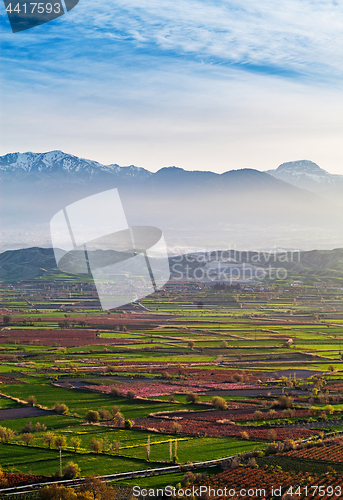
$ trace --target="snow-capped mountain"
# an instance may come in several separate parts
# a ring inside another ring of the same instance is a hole
[[[90,178],[101,175],[107,174],[116,176],[140,179],[144,179],[149,178],[152,174],[148,171],[142,168],[131,165],[126,167],[122,167],[116,164],[104,165],[92,160],[85,159],[58,151],[52,151],[45,153],[34,153],[30,152],[24,153],[11,153],[4,156],[0,157],[0,177],[3,178],[8,175],[13,179],[24,178],[31,174],[50,175],[55,175],[59,176],[68,174],[68,176],[77,174],[78,177],[86,177]]]
[[[279,179],[294,185],[302,189],[306,189],[318,193],[322,193],[332,188],[343,187],[343,176],[341,175],[332,174],[321,168],[316,163],[306,160],[302,160],[298,161],[294,161],[281,164],[277,169],[265,171],[269,174]]]
[[[221,174],[209,171],[189,171],[176,167],[165,167],[154,173],[134,166],[122,167],[116,164],[106,165],[58,151],[44,153],[13,153],[0,157],[1,224],[0,229],[3,247],[9,248],[16,237],[16,247],[31,245],[40,246],[42,241],[49,243],[49,222],[57,212],[70,204],[87,197],[117,187],[129,225],[149,225],[162,229],[169,246],[191,250],[202,248],[211,248],[215,250],[233,245],[249,248],[262,248],[286,245],[295,248],[310,248],[319,245],[318,238],[335,246],[343,246],[342,234],[343,216],[331,199],[327,200],[307,190],[292,185],[302,179],[314,181],[341,176],[332,176],[311,162],[297,162],[280,166],[278,170],[267,173],[251,169],[231,170]],[[286,178],[277,178],[280,171]]]

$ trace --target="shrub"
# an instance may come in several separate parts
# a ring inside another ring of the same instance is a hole
[[[323,408],[323,412],[324,411],[326,415],[332,415],[334,412],[334,407],[331,405],[327,405]]]
[[[81,439],[77,437],[73,437],[70,442],[70,443],[73,448],[75,452],[76,453],[81,443]]]
[[[243,431],[242,433],[241,431],[241,438],[245,440],[249,440],[249,435],[247,431]]]
[[[278,401],[278,404],[280,408],[291,408],[293,405],[294,399],[293,397],[284,395],[280,397]]]
[[[119,407],[115,406],[113,406],[112,409],[112,414],[114,418],[118,413],[120,411]]]
[[[115,420],[116,426],[120,428],[123,428],[125,424],[125,419],[123,415],[119,412],[117,412],[117,413],[114,420]]]
[[[126,420],[125,421],[125,429],[131,429],[133,426],[132,422],[130,422],[132,421],[128,419]]]
[[[213,398],[212,401],[213,406],[218,410],[226,410],[228,407],[226,402],[225,399],[222,398],[218,396],[217,396]]]
[[[38,496],[38,500],[77,500],[78,496],[74,490],[70,488],[67,488],[63,486],[52,485],[39,491]]]
[[[172,395],[170,397],[169,395],[168,402],[173,403],[177,402],[176,401],[175,397]]]
[[[112,419],[112,417],[111,413],[107,410],[98,410],[99,415],[102,420],[107,420],[107,421]]]
[[[55,411],[59,414],[66,414],[69,410],[69,409],[65,404],[57,403],[54,407],[54,411]]]
[[[237,456],[231,461],[230,467],[231,469],[235,469],[239,467],[240,463],[240,458],[241,457]]]
[[[56,436],[54,439],[54,445],[56,448],[65,447],[67,443],[66,438],[65,436],[61,435],[60,436]]]
[[[6,427],[0,426],[0,439],[3,441],[5,439],[6,431],[8,429],[4,428]]]
[[[190,471],[188,471],[184,476],[182,481],[181,482],[182,487],[187,487],[194,484],[195,479],[195,475]]]
[[[80,477],[80,475],[81,471],[79,466],[73,462],[71,461],[69,461],[67,465],[64,467],[63,472],[63,477],[66,479],[74,479]]]
[[[16,432],[8,428],[6,431],[5,440],[7,442],[14,438],[14,437],[16,433]]]
[[[273,442],[268,445],[265,451],[265,453],[266,455],[271,454],[275,454],[283,451],[284,445],[282,442]]]
[[[50,431],[46,433],[44,437],[44,442],[49,445],[49,448],[51,448],[51,446],[54,442],[55,439],[55,435],[51,432]]]
[[[191,392],[193,393],[188,393],[186,397],[186,401],[192,404],[197,403],[195,402],[199,401],[199,396],[195,393]]]
[[[40,424],[38,421],[35,425],[35,431],[38,432],[42,432],[46,431],[47,428],[45,424]]]
[[[15,435],[16,433],[12,430],[11,429],[0,426],[0,437],[1,441],[3,441],[7,442],[12,439]]]
[[[26,443],[27,447],[33,440],[33,434],[29,433],[25,433],[23,434],[22,434],[21,438],[24,443]]]
[[[102,451],[103,447],[103,442],[104,441],[93,438],[91,442],[91,449],[96,453],[100,453]]]
[[[296,444],[294,440],[292,439],[288,439],[283,442],[284,444],[284,449],[285,453],[287,451],[294,450],[296,448]]]
[[[126,397],[129,399],[133,399],[135,398],[135,394],[134,391],[130,390],[126,393]]]
[[[21,431],[22,434],[27,433],[32,433],[33,431],[32,423],[30,422],[24,426]]]
[[[182,428],[181,424],[177,423],[178,422],[173,422],[172,427],[172,432],[176,434],[182,430]]]
[[[100,478],[93,476],[91,477],[86,477],[81,486],[77,498],[81,500],[95,500],[93,499],[102,500],[115,500],[121,497],[120,492],[116,491],[111,487],[107,486]]]
[[[257,420],[261,420],[263,417],[263,413],[261,412],[262,411],[256,410],[253,415],[254,419]]]
[[[268,429],[267,435],[267,439],[270,441],[275,441],[277,438],[277,433],[274,429],[270,429],[269,431]]]
[[[120,442],[118,441],[112,441],[114,442],[110,445],[110,449],[113,453],[113,450],[118,456],[120,447]]]
[[[29,396],[28,400],[27,402],[29,406],[34,406],[36,403],[36,397],[34,396]]]
[[[122,392],[116,387],[112,387],[111,391],[111,395],[119,397],[120,396],[122,396]]]
[[[284,418],[288,418],[294,416],[295,412],[289,408],[283,410],[282,415]]]
[[[311,417],[319,415],[320,411],[318,408],[311,406],[309,410],[309,412],[308,412]]]
[[[100,421],[100,415],[98,411],[93,410],[89,410],[86,415],[85,418],[88,423],[96,423]]]
[[[257,467],[257,463],[255,458],[254,457],[250,457],[247,463],[247,465],[250,467]]]

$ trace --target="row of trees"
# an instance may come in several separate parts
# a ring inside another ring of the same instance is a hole
[[[116,500],[121,497],[118,493],[118,487],[114,488],[105,484],[99,478],[92,476],[94,477],[87,477],[80,488],[77,490],[65,486],[53,485],[46,487],[39,492],[38,496],[38,500]],[[128,497],[127,493],[123,498]]]
[[[112,413],[107,410],[90,410],[86,413],[85,420],[89,423],[97,423],[101,420],[106,421],[112,421],[115,423],[116,427],[130,429],[135,425],[133,420],[126,419],[120,411],[118,407],[114,406],[112,409]]]
[[[120,442],[118,441],[109,442],[108,438],[98,439],[93,438],[90,445],[91,450],[96,453],[101,453],[102,451],[109,452],[114,452],[119,455]],[[55,435],[52,431],[47,431],[43,438],[45,444],[56,449],[67,447],[67,438],[63,435]],[[5,428],[0,427],[0,438],[6,442],[15,437],[15,432]],[[33,432],[22,432],[20,439],[28,446],[33,442],[35,438]],[[76,454],[82,443],[81,438],[75,436],[70,439],[70,445]]]

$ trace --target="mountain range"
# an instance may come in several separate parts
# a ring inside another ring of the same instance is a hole
[[[338,193],[343,189],[343,176],[331,175],[312,162],[306,160],[281,164],[277,169],[264,172],[252,169],[231,170],[219,175],[211,171],[189,171],[176,167],[165,167],[154,173],[133,165],[122,167],[116,164],[105,165],[58,151],[44,153],[10,153],[0,158],[1,225],[2,239],[1,249],[34,246],[51,246],[49,231],[49,221],[60,209],[83,198],[113,188],[118,189],[129,225],[155,225],[163,230],[169,250],[177,253],[203,249],[213,249],[233,247],[247,248],[263,248],[282,247],[307,249],[316,247],[329,248],[343,246],[343,217],[334,196],[324,196],[332,190]]]

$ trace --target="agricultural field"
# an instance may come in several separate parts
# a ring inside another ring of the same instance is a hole
[[[0,463],[7,486],[60,478],[69,462],[77,463],[81,475],[112,475],[116,484],[156,487],[196,485],[220,489],[225,485],[238,491],[241,485],[253,488],[266,487],[265,499],[274,497],[271,488],[302,487],[297,498],[306,498],[304,487],[319,485],[325,489],[324,496],[316,490],[314,498],[331,498],[329,487],[343,487],[339,474],[343,472],[343,395],[343,350],[343,291],[338,284],[325,278],[305,279],[301,285],[293,286],[294,277],[287,282],[273,282],[263,286],[211,286],[207,284],[172,284],[141,301],[107,313],[101,310],[91,283],[79,284],[73,276],[63,280],[58,274],[21,282],[1,282],[0,376]],[[156,476],[152,471],[162,469]]]

